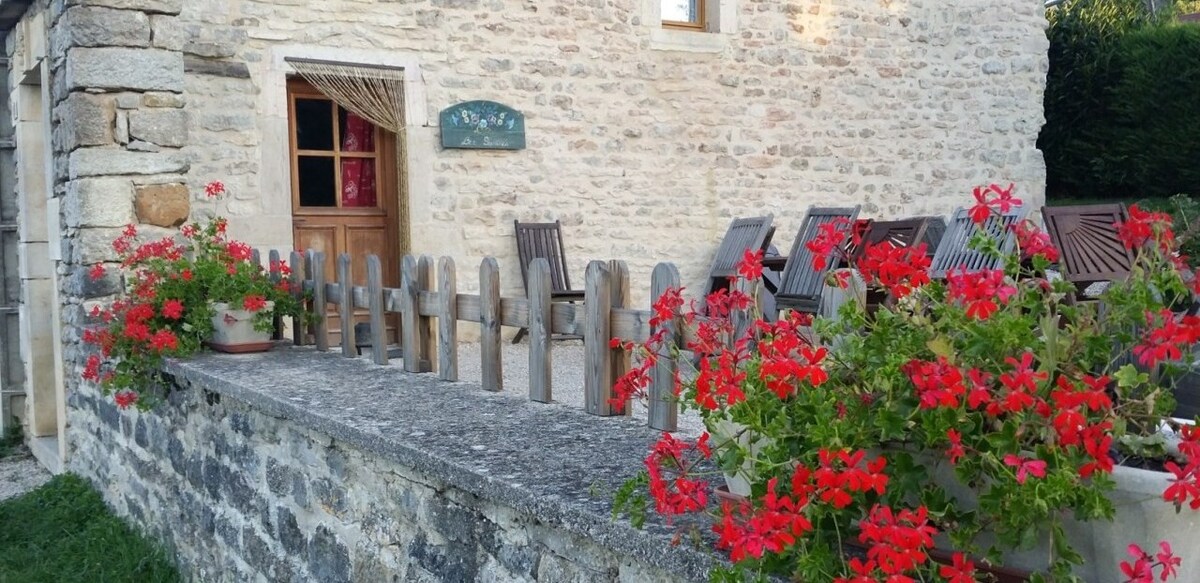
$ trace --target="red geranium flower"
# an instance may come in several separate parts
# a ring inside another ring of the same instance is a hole
[[[266,302],[264,297],[260,295],[249,295],[244,298],[243,303],[244,309],[252,312],[256,312],[265,308],[266,306]]]

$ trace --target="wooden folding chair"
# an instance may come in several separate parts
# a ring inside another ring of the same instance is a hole
[[[886,221],[873,221],[864,236],[862,242],[855,251],[855,259],[861,258],[867,247],[879,245],[885,242],[890,242],[897,247],[907,247],[929,241],[927,232],[931,223],[936,223],[933,217],[926,216]],[[874,290],[868,290],[866,297],[866,307],[868,311],[873,313],[879,306],[889,303],[892,299],[890,293]],[[944,231],[945,225],[943,220],[940,229]],[[927,253],[932,253],[927,246]],[[942,220],[939,216],[936,220]]]
[[[1016,244],[1015,228],[1027,217],[1028,209],[1021,207],[1016,207],[1001,215],[992,214],[981,224],[977,224],[970,218],[968,209],[960,207],[955,211],[945,232],[936,248],[930,267],[930,277],[934,279],[944,279],[949,271],[963,269],[970,272],[1003,268],[1003,257],[994,257],[970,248],[968,244],[977,233],[984,232],[994,239],[1001,240],[999,247],[1002,254],[1010,253]]]
[[[772,225],[773,215],[769,214],[762,217],[735,219],[729,227],[716,254],[709,273],[706,294],[728,288],[730,278],[737,276],[737,267],[747,250],[765,250],[769,244],[773,229]]]
[[[867,247],[889,242],[898,247],[908,247],[926,241],[926,234],[931,221],[931,217],[915,217],[903,219],[884,221],[872,221],[863,238],[862,244],[855,250],[856,258],[861,256]],[[942,227],[944,231],[944,222]]]
[[[921,216],[916,218],[926,220],[926,228],[922,240],[926,245],[928,255],[932,258],[938,248],[947,228],[945,218],[941,216]]]
[[[550,266],[551,288],[551,301],[584,301],[585,291],[571,288],[565,254],[560,222],[546,223],[524,223],[514,221],[522,280],[528,296],[528,269],[533,259],[545,258]],[[513,343],[518,343],[529,331],[522,327],[513,339]],[[581,335],[553,335],[553,339],[582,339]]]
[[[815,269],[813,265],[814,253],[807,248],[806,244],[815,238],[820,231],[821,226],[843,219],[847,221],[846,230],[851,228],[861,208],[860,206],[841,208],[830,208],[810,207],[800,227],[787,258],[778,290],[775,295],[776,309],[781,311],[789,309],[807,313],[816,314],[819,310],[825,278],[829,271],[835,268],[836,258],[831,258],[822,269]]]
[[[1059,266],[1063,279],[1075,285],[1081,294],[1090,284],[1123,280],[1130,275],[1134,258],[1133,251],[1126,248],[1120,239],[1116,223],[1129,220],[1124,203],[1106,204],[1052,207],[1042,207],[1042,214],[1047,232],[1060,254]]]

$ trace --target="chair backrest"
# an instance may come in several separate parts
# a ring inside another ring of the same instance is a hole
[[[1127,221],[1128,215],[1124,203],[1053,207],[1042,207],[1042,214],[1048,234],[1060,253],[1059,267],[1065,280],[1078,284],[1120,280],[1129,276],[1133,260],[1133,252],[1125,247],[1120,239],[1115,223]]]
[[[867,247],[878,245],[884,242],[889,242],[898,247],[907,247],[924,241],[930,220],[928,216],[885,221],[873,221],[863,238],[863,242],[855,251],[856,256],[861,256]]]
[[[810,207],[795,238],[787,259],[780,284],[776,296],[782,296],[815,299],[821,296],[826,275],[834,266],[835,258],[830,258],[823,269],[813,269],[814,253],[807,248],[806,244],[817,236],[822,225],[830,224],[841,219],[846,219],[847,238],[861,208],[860,206],[845,208],[828,208]]]
[[[925,216],[917,218],[923,218],[927,220],[925,233],[922,242],[926,243],[928,255],[932,258],[938,248],[946,230],[947,226],[945,218],[941,216]]]
[[[565,291],[571,289],[569,279],[560,222],[546,223],[522,223],[514,220],[516,237],[523,282],[527,282],[529,265],[535,258],[546,258],[550,266],[552,291]]]
[[[709,273],[709,293],[726,286],[729,278],[737,275],[737,266],[742,259],[746,250],[755,250],[764,249],[769,243],[769,236],[773,231],[772,223],[773,215],[769,214],[765,216],[735,219],[730,225],[718,249]]]
[[[1000,250],[1002,254],[1010,253],[1015,245],[1015,230],[1028,214],[1028,208],[1018,206],[1000,215],[994,213],[981,224],[973,223],[966,208],[958,208],[952,216],[950,223],[937,248],[930,266],[930,277],[935,279],[944,278],[949,271],[963,269],[970,272],[1003,268],[1003,260],[970,248],[968,244],[977,233],[984,232],[994,239],[1000,239]]]

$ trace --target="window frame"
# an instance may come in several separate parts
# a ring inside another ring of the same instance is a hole
[[[378,126],[372,123],[374,152],[355,152],[343,151],[341,143],[342,126],[339,113],[341,106],[302,79],[288,78],[287,83],[288,113],[287,122],[292,209],[294,215],[345,214],[386,215],[383,198],[383,188],[386,184],[381,180],[384,169],[384,134]],[[319,100],[329,102],[331,106],[333,137],[333,150],[307,150],[298,148],[296,100]],[[334,206],[305,206],[301,204],[299,178],[299,160],[300,156],[330,158],[334,162]],[[342,195],[342,159],[373,159],[377,178],[375,206],[343,206]]]
[[[707,32],[707,27],[706,6],[708,2],[707,0],[688,0],[696,5],[696,21],[676,21],[663,18],[660,21],[662,28]],[[663,0],[656,0],[660,6],[660,15],[661,13]]]

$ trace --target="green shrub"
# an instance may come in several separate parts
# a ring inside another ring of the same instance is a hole
[[[1113,62],[1118,71],[1114,85],[1109,89],[1111,113],[1110,137],[1096,157],[1096,174],[1113,193],[1131,193],[1136,196],[1168,196],[1178,192],[1200,192],[1200,108],[1195,107],[1200,93],[1200,26],[1189,24],[1166,24],[1144,28],[1125,36],[1118,45]]]
[[[1118,70],[1113,61],[1117,47],[1126,35],[1154,21],[1142,0],[1069,0],[1048,10],[1049,66],[1044,102],[1046,122],[1037,144],[1044,154],[1048,170],[1047,190],[1055,196],[1072,197],[1097,197],[1098,178],[1094,164],[1111,140],[1112,110],[1110,88],[1116,85]]]

